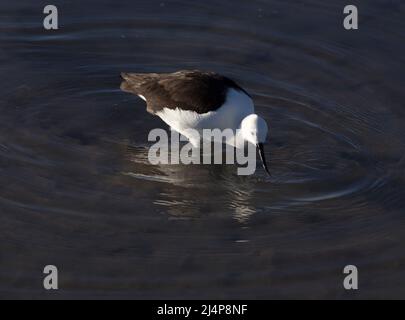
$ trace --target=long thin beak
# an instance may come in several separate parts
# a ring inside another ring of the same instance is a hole
[[[262,163],[264,169],[269,176],[271,176],[271,175],[266,162],[264,150],[263,143],[258,143],[257,146]]]

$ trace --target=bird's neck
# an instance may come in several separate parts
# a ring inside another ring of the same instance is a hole
[[[242,132],[239,127],[239,129],[237,129],[234,137],[231,141],[227,141],[227,143],[237,148],[242,148],[244,147],[244,143],[245,141],[243,137]]]

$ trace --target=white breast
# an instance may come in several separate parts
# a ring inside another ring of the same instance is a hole
[[[204,129],[221,129],[219,130],[230,129],[235,130],[239,128],[242,120],[248,115],[254,113],[254,107],[252,99],[247,95],[241,91],[230,89],[228,91],[226,101],[221,107],[214,111],[208,112],[203,114],[199,114],[193,111],[177,109],[171,109],[165,108],[157,114],[160,118],[175,130],[186,136],[185,130],[191,128],[199,130]]]

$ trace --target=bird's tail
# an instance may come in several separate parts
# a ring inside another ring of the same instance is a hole
[[[135,94],[142,94],[141,89],[142,86],[148,82],[153,78],[155,74],[147,73],[149,74],[143,73],[128,73],[122,72],[121,75],[123,81],[121,84],[121,89],[125,92],[127,92]]]

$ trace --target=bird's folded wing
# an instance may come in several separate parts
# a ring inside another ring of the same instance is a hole
[[[121,86],[121,90],[145,97],[147,104],[147,111],[154,114],[165,108],[173,109],[180,108],[180,109],[194,111],[200,114],[217,110],[225,102],[228,89],[233,88],[244,92],[235,82],[228,78],[219,75],[215,73],[195,71],[179,71],[179,72],[168,74],[157,74],[121,73],[124,80]]]

